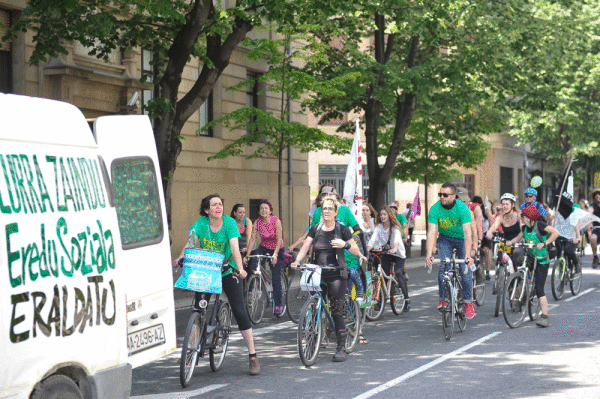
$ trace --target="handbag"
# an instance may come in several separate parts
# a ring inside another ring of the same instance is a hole
[[[321,291],[321,274],[322,268],[318,265],[310,264],[306,264],[306,267],[303,271],[300,281],[300,287],[302,291],[311,292],[317,291]]]
[[[175,287],[198,292],[213,293],[218,294],[222,293],[222,282],[221,267],[225,258],[223,254],[215,251],[199,249],[185,249],[183,261],[183,271],[180,277],[175,284]]]

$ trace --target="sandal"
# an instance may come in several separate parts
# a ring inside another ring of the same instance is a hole
[[[368,340],[363,336],[365,335],[360,334],[359,337],[359,344],[368,344]]]

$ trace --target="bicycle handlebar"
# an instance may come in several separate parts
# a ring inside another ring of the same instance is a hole
[[[339,266],[329,265],[324,265],[310,264],[306,263],[297,267],[299,268],[297,269],[304,270],[309,266],[318,267],[322,269],[323,270],[339,270],[340,268]]]

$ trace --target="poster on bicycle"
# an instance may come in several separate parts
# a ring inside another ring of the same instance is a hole
[[[199,249],[186,249],[184,253],[183,267],[183,271],[180,277],[175,284],[175,287],[188,290],[200,292],[220,294],[222,291],[221,266],[225,256],[219,252]]]

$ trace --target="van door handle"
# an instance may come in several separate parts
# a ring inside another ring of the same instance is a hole
[[[137,320],[135,320],[131,322],[130,325],[133,326],[137,326],[139,323],[139,321]]]
[[[157,313],[153,313],[155,314],[152,314],[150,318],[153,320],[157,319],[159,317]]]

